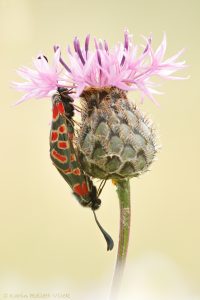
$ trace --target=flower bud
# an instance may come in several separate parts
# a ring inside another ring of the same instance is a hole
[[[96,178],[107,179],[119,179],[135,177],[146,171],[153,160],[157,151],[155,140],[155,132],[150,122],[138,109],[132,102],[127,99],[127,92],[116,88],[91,88],[84,91],[81,96],[83,109],[82,118],[82,124],[78,134],[77,142],[77,146],[80,162],[85,172],[90,175]]]

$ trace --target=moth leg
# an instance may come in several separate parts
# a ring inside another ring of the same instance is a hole
[[[103,179],[101,182],[97,192],[97,197],[99,197],[102,191],[105,186],[107,179]]]

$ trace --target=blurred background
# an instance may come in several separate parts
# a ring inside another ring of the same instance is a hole
[[[161,88],[165,95],[156,97],[162,106],[158,108],[148,100],[139,107],[150,116],[159,130],[162,147],[156,162],[152,166],[151,171],[137,179],[131,179],[132,219],[127,267],[121,291],[121,299],[151,300],[162,299],[200,299],[200,222],[199,157],[200,146],[199,135],[199,112],[200,108],[199,91],[199,47],[200,5],[198,0],[150,1],[139,0],[107,1],[86,0],[82,1],[54,0],[0,0],[1,74],[1,83],[0,126],[1,130],[0,181],[0,287],[1,294],[28,290],[33,293],[43,288],[46,292],[54,291],[70,293],[70,299],[106,299],[110,286],[117,253],[119,218],[119,209],[115,186],[108,182],[102,193],[103,204],[98,213],[98,219],[115,240],[115,249],[107,254],[105,242],[94,221],[91,211],[81,207],[72,196],[70,189],[53,166],[49,157],[49,135],[51,115],[51,100],[32,100],[16,107],[12,106],[22,95],[10,88],[10,81],[20,81],[14,70],[23,65],[32,67],[32,60],[40,51],[51,59],[53,44],[59,44],[64,50],[67,44],[71,44],[76,34],[82,42],[86,34],[107,40],[110,46],[123,39],[123,29],[128,28],[136,43],[143,44],[142,35],[148,36],[152,32],[154,49],[160,44],[164,31],[167,36],[167,58],[176,53],[183,48],[187,48],[182,57],[190,67],[179,75],[191,75],[190,80],[165,82]],[[130,93],[130,98],[134,99],[134,93]]]

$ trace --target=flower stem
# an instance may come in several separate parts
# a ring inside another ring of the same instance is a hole
[[[131,211],[130,200],[130,184],[129,179],[124,179],[126,180],[115,181],[115,183],[117,187],[117,193],[119,198],[120,210],[120,225],[119,238],[118,249],[117,260],[114,273],[111,291],[110,300],[117,300],[119,292],[125,266],[128,247],[130,228]]]

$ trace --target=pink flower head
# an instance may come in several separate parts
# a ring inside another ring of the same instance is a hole
[[[137,90],[141,92],[142,98],[146,96],[156,103],[153,94],[161,94],[154,87],[158,85],[151,81],[151,79],[154,75],[168,79],[185,79],[183,78],[173,76],[172,74],[185,67],[185,61],[177,62],[177,58],[182,54],[183,50],[165,61],[163,60],[166,50],[166,38],[165,34],[159,47],[154,51],[152,47],[152,41],[151,37],[146,40],[146,44],[139,55],[138,52],[138,46],[133,44],[132,37],[127,30],[124,33],[124,43],[119,43],[114,48],[109,49],[107,42],[98,41],[94,38],[95,48],[94,52],[89,50],[89,44],[90,36],[88,35],[85,40],[85,45],[81,48],[78,38],[75,36],[74,43],[74,52],[68,47],[67,52],[69,60],[68,67],[61,57],[60,60],[66,71],[66,76],[69,81],[76,86],[76,97],[80,96],[84,89],[90,87],[105,87],[114,86],[124,90]],[[55,50],[59,49],[55,46]]]
[[[60,52],[58,48],[56,52],[55,52],[52,65],[49,65],[47,58],[43,55],[39,55],[33,62],[35,69],[33,69],[26,67],[21,67],[17,72],[20,76],[26,80],[26,82],[14,82],[13,85],[14,88],[20,91],[25,92],[25,95],[15,104],[18,104],[31,98],[42,98],[48,96],[51,92],[57,90],[58,86],[63,86],[63,79],[61,76],[61,65],[59,60],[60,58]]]
[[[131,90],[139,91],[142,96],[142,100],[145,96],[156,102],[152,94],[162,94],[154,88],[158,85],[151,79],[156,76],[168,79],[186,79],[180,77],[172,76],[175,72],[186,67],[184,61],[178,63],[177,60],[184,50],[182,50],[175,55],[168,59],[164,60],[164,56],[166,51],[166,38],[165,34],[159,47],[154,51],[152,47],[152,38],[145,39],[147,44],[139,51],[138,46],[133,44],[132,37],[127,30],[124,31],[124,43],[119,43],[110,49],[106,41],[94,39],[95,50],[89,50],[90,36],[88,35],[85,40],[84,47],[81,47],[77,36],[74,40],[74,51],[67,47],[68,64],[67,65],[61,56],[59,46],[54,46],[55,52],[52,65],[49,64],[45,56],[41,55],[34,59],[33,62],[35,69],[23,67],[18,70],[18,74],[27,81],[19,83],[13,83],[14,88],[26,93],[17,103],[17,104],[31,98],[41,98],[49,96],[59,88],[57,87],[72,88],[75,93],[74,98],[79,97],[84,90],[91,87],[95,88],[112,87],[117,87],[126,91]]]

